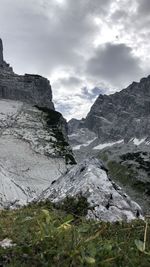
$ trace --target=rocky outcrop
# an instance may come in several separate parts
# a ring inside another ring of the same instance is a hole
[[[141,217],[141,209],[139,205],[134,202],[125,194],[123,192],[120,187],[109,179],[107,175],[107,170],[104,166],[103,163],[96,159],[91,158],[82,162],[76,166],[71,169],[66,175],[62,176],[52,185],[42,193],[38,200],[48,199],[55,203],[61,203],[68,196],[76,198],[81,195],[87,198],[89,205],[87,217],[104,221],[108,221],[112,222],[121,220],[125,220],[129,221]]]
[[[6,207],[22,205],[27,203],[34,197],[41,193],[45,189],[55,180],[64,173],[65,173],[70,166],[75,163],[71,149],[64,136],[59,125],[59,119],[57,120],[58,115],[56,111],[51,111],[52,113],[48,120],[47,115],[44,111],[23,102],[3,99],[4,100],[0,100],[0,152],[1,150],[0,159],[0,207]]]
[[[54,106],[52,100],[52,92],[50,84],[48,80],[38,75],[28,74],[22,75],[18,75],[14,73],[12,68],[3,60],[3,46],[1,38],[0,40],[0,98],[10,99],[15,100],[19,100],[28,103],[28,104],[37,105],[41,107],[46,107],[50,109],[54,109]]]
[[[150,82],[150,76],[146,77],[148,78],[144,78],[138,83],[134,82],[127,88],[121,91],[111,95],[100,95],[92,107],[86,118],[85,122],[85,126],[97,134],[101,142],[116,141],[121,139],[130,140],[132,137],[140,139],[144,137],[150,136]]]
[[[3,60],[3,45],[0,39],[0,152],[0,208],[18,207],[31,201],[31,199],[39,194],[51,184],[55,180],[64,173],[65,173],[70,166],[75,163],[71,148],[68,143],[67,130],[67,125],[66,121],[60,113],[55,111],[52,99],[52,94],[51,87],[48,80],[38,75],[25,74],[24,76],[15,74],[10,66]]]

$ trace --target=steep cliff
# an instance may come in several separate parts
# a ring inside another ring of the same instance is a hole
[[[92,107],[85,120],[85,126],[97,134],[101,142],[113,141],[117,141],[124,138],[128,142],[132,137],[140,139],[144,137],[148,137],[150,134],[150,80],[150,76],[146,77],[148,78],[143,78],[139,83],[133,82],[130,86],[123,90],[112,95],[99,95],[99,96]]]
[[[18,75],[14,73],[12,67],[9,66],[3,59],[3,46],[1,38],[0,41],[0,98],[10,99],[15,100],[19,100],[28,103],[28,104],[37,105],[41,107],[46,107],[50,109],[54,109],[54,106],[52,100],[52,92],[50,84],[48,80],[38,75],[28,74],[22,75]]]
[[[40,76],[27,74],[23,76],[15,74],[10,66],[3,59],[3,47],[1,39],[0,42],[0,152],[0,207],[16,207],[27,203],[34,197],[41,193],[45,189],[55,180],[61,175],[66,172],[75,161],[70,147],[68,143],[67,130],[67,125],[66,121],[60,113],[55,111],[52,99],[52,94],[51,87],[48,80]]]

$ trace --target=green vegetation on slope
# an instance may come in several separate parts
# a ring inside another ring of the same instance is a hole
[[[110,176],[114,181],[118,182],[118,181],[122,183],[122,185],[128,185],[132,187],[135,190],[140,193],[144,193],[148,195],[150,195],[150,183],[148,182],[141,181],[137,179],[137,171],[133,169],[132,164],[131,166],[128,164],[124,165],[119,162],[113,161],[109,161],[107,164],[109,171]]]
[[[36,105],[35,106],[35,107],[44,113],[44,118],[46,122],[46,127],[47,131],[49,129],[53,132],[50,132],[51,135],[56,138],[56,141],[51,141],[55,150],[55,153],[59,155],[58,156],[64,157],[65,159],[66,164],[74,165],[76,162],[74,157],[70,146],[68,142],[65,138],[62,128],[64,127],[64,129],[67,133],[67,125],[61,114],[61,113],[58,112],[45,107],[40,107]]]
[[[113,161],[109,161],[107,165],[110,173],[110,176],[115,180],[119,181],[124,185],[128,184],[128,185],[132,186],[134,182],[135,180],[136,182],[135,176],[136,178],[136,173],[131,169],[130,169],[126,166],[125,165],[121,165],[119,162]]]
[[[26,267],[30,266],[35,267],[47,266],[52,267],[60,267],[95,266],[110,267],[108,266],[121,267],[131,267],[135,266],[146,267],[150,266],[150,255],[140,252],[135,244],[135,240],[143,240],[145,225],[144,221],[136,221],[128,224],[126,223],[116,223],[112,224],[108,223],[92,221],[88,221],[83,217],[78,216],[78,211],[74,216],[76,204],[71,200],[73,207],[73,213],[70,206],[69,210],[70,214],[65,211],[66,202],[62,210],[58,209],[48,202],[30,205],[19,210],[5,211],[1,211],[0,218],[0,241],[6,238],[11,239],[15,246],[9,248],[5,248],[0,247],[0,266],[11,267]],[[150,229],[148,228],[146,247],[146,251],[150,251]],[[87,207],[85,199],[78,204],[85,207]],[[137,244],[140,248],[140,243]]]
[[[74,158],[73,154],[68,142],[67,143],[63,135],[63,134],[60,129],[56,128],[54,129],[53,130],[53,135],[56,139],[56,141],[54,143],[54,149],[55,147],[56,151],[58,151],[60,156],[64,156],[65,154],[65,160],[66,164],[68,164],[72,165],[76,164],[76,162]]]
[[[47,124],[50,126],[58,125],[60,119],[62,115],[60,115],[62,114],[54,110],[52,110],[48,108],[44,107],[40,107],[36,105],[34,106],[41,111],[43,111],[45,113],[46,117]]]

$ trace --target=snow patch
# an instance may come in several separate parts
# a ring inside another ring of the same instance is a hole
[[[122,140],[116,141],[118,142],[114,142],[108,143],[100,144],[93,148],[95,150],[101,150],[107,147],[110,147],[116,144],[119,144],[124,142],[123,138]]]
[[[143,143],[146,139],[147,138],[140,139],[134,138],[133,141],[134,145],[137,145],[138,146]]]
[[[78,145],[72,148],[74,150],[78,150],[82,147],[86,147],[96,140],[97,138],[96,136],[94,139],[90,140],[83,144]]]

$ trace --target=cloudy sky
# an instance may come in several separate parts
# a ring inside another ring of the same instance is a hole
[[[37,73],[47,77],[50,81],[52,86],[54,99],[56,107],[68,119],[73,117],[78,118],[84,117],[97,96],[101,93],[111,93],[115,91],[120,90],[127,86],[133,81],[138,81],[142,77],[150,74],[150,0],[12,0],[0,0],[0,37],[3,39],[5,60],[13,66],[15,72],[22,74],[25,73]]]

